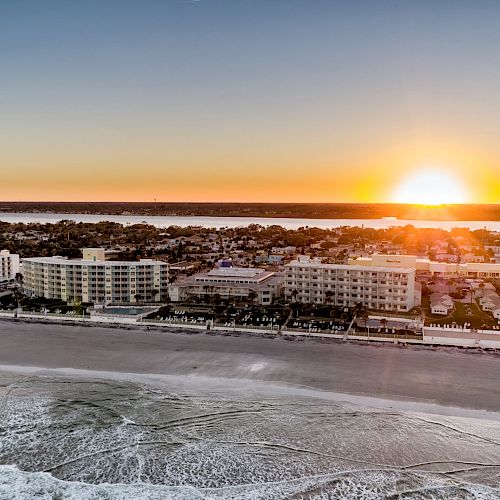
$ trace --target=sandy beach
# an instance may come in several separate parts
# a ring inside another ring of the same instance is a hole
[[[131,331],[94,327],[86,327],[0,321],[0,365],[48,368],[67,368],[92,371],[230,378],[289,384],[305,388],[354,395],[410,401],[496,412],[500,411],[500,360],[497,356],[447,351],[435,351],[389,346],[358,345],[347,343],[324,344],[312,341],[303,342],[241,336]]]
[[[217,334],[118,329],[0,321],[0,420],[3,428],[0,455],[0,497],[8,499],[55,498],[106,498],[121,500],[132,498],[232,499],[324,498],[435,498],[499,498],[500,438],[499,356],[383,345],[368,345],[264,338],[243,334],[237,337]]]

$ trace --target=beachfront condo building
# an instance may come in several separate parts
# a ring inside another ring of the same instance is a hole
[[[103,252],[98,249],[84,249],[84,259],[71,260],[63,257],[43,257],[23,259],[24,292],[29,296],[63,300],[69,302],[77,300],[87,303],[102,304],[131,304],[141,302],[158,302],[164,300],[168,295],[168,266],[165,262],[148,259],[143,259],[139,261],[105,261]]]
[[[234,302],[246,301],[261,305],[270,305],[274,299],[281,295],[284,277],[282,273],[278,273],[258,268],[242,268],[232,267],[218,267],[208,272],[196,274],[174,282],[170,287],[170,299],[174,302],[197,298],[205,302],[212,301],[216,296],[219,300]]]
[[[353,259],[349,259],[349,264],[360,266],[404,267],[416,269],[418,271],[425,272],[435,276],[473,278],[500,278],[500,263],[478,263],[474,262],[460,263],[439,262],[420,258],[414,255],[396,255],[374,254],[368,257],[361,257]]]
[[[408,311],[415,306],[415,269],[402,267],[357,266],[351,265],[325,264],[317,259],[312,259],[306,255],[285,265],[286,272],[285,283],[285,295],[289,300],[303,303],[330,304],[337,306],[353,307],[360,303],[364,308],[391,311]]]
[[[20,262],[19,255],[10,253],[8,250],[0,250],[0,282],[15,280],[16,276],[20,271]]]

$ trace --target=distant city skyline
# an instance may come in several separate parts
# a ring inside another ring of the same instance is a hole
[[[0,163],[1,167],[0,200],[161,201],[340,202],[500,203],[500,4],[497,0],[460,1],[360,0],[342,1],[254,0],[89,1],[83,2],[6,0],[0,3]]]

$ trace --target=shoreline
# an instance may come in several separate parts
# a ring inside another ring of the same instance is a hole
[[[90,327],[8,321],[0,323],[0,366],[34,367],[38,370],[82,370],[86,372],[131,373],[135,376],[195,378],[197,382],[204,378],[210,381],[228,382],[241,381],[251,389],[253,385],[276,385],[320,393],[340,394],[355,398],[370,398],[403,402],[415,405],[427,404],[476,412],[500,412],[500,390],[497,384],[500,374],[500,360],[491,355],[472,355],[454,350],[431,350],[419,348],[400,349],[383,345],[368,345],[338,342],[289,342],[281,338],[263,338],[247,335],[229,335],[150,332],[141,330]]]
[[[466,228],[471,230],[482,229],[497,230],[500,223],[499,216],[455,216],[416,216],[409,213],[399,216],[368,213],[356,214],[339,214],[335,216],[328,214],[281,214],[277,213],[265,214],[235,214],[226,212],[214,214],[198,214],[188,213],[184,214],[174,213],[170,214],[136,213],[91,212],[31,211],[2,211],[0,206],[0,222],[13,223],[25,223],[53,224],[65,220],[92,224],[102,222],[114,222],[122,225],[139,224],[149,224],[159,228],[163,228],[173,225],[184,227],[202,227],[208,229],[213,229],[245,227],[255,224],[267,227],[272,226],[278,226],[290,230],[298,230],[303,227],[312,227],[322,229],[331,229],[343,227],[357,227],[361,226],[377,229],[387,229],[393,227],[403,227],[407,225],[411,225],[418,229],[428,228],[450,230],[455,227]]]
[[[474,218],[447,218],[419,217],[409,216],[404,218],[389,216],[384,216],[380,217],[364,214],[357,216],[326,217],[310,215],[306,216],[284,215],[274,216],[276,215],[229,215],[225,214],[215,215],[200,214],[188,215],[181,215],[173,213],[169,214],[155,215],[136,213],[127,214],[107,212],[85,212],[81,213],[69,212],[54,212],[50,211],[30,212],[0,212],[0,222],[2,214],[11,216],[19,214],[40,215],[66,215],[71,216],[130,217],[169,217],[176,218],[231,219],[252,219],[256,218],[273,220],[277,219],[292,220],[298,219],[303,220],[317,221],[322,220],[327,221],[348,220],[357,221],[361,220],[399,222],[423,222],[427,221],[435,223],[440,222],[457,223],[480,222],[493,223],[499,222],[497,217],[488,218],[484,217],[480,219]]]
[[[98,371],[67,368],[46,368],[34,366],[5,365],[0,363],[0,375],[18,375],[45,378],[82,381],[103,381],[124,382],[158,388],[164,388],[194,392],[198,394],[210,393],[220,394],[227,397],[232,394],[241,397],[241,391],[245,390],[245,396],[252,395],[252,397],[279,397],[315,399],[359,407],[364,410],[369,409],[377,411],[402,412],[428,416],[432,415],[459,418],[486,420],[500,422],[500,411],[492,411],[452,406],[407,399],[393,399],[386,397],[377,397],[321,390],[306,386],[283,383],[270,383],[246,379],[199,376],[194,374],[186,376],[149,373],[138,373],[107,371]]]
[[[154,216],[162,217],[237,218],[272,219],[304,219],[315,220],[328,219],[332,220],[339,219],[353,220],[360,219],[374,220],[387,218],[418,222],[427,220],[437,222],[451,222],[456,221],[471,222],[475,221],[498,222],[500,215],[500,205],[492,203],[445,204],[428,207],[413,203],[398,203],[378,202],[366,203],[340,202],[281,202],[277,203],[267,202],[202,202],[196,201],[174,202],[163,201],[159,202],[91,202],[81,201],[77,202],[63,201],[54,202],[48,201],[0,201],[0,211],[6,214],[21,213],[81,215],[91,215],[147,217]]]

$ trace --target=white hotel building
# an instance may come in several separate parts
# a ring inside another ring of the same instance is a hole
[[[331,303],[331,305],[353,307],[360,302],[365,308],[391,311],[410,311],[415,305],[415,269],[409,268],[395,268],[385,267],[324,264],[317,260],[305,256],[301,256],[296,260],[284,266],[286,270],[285,285],[285,296],[289,299],[304,303]]]
[[[414,255],[396,255],[374,254],[368,257],[361,257],[354,259],[349,259],[349,264],[359,266],[407,267],[415,269],[418,271],[427,272],[434,276],[474,278],[500,278],[500,263],[451,263],[432,261],[428,259],[421,259]]]
[[[75,300],[97,304],[127,304],[145,301],[161,301],[168,295],[168,266],[165,262],[148,259],[143,259],[139,261],[105,261],[103,249],[84,249],[84,259],[71,260],[61,257],[43,257],[23,259],[24,291],[28,296],[65,300],[69,302]]]
[[[5,281],[14,280],[16,276],[20,271],[20,260],[18,254],[12,254],[7,250],[0,250],[0,282]]]
[[[175,302],[197,297],[203,299],[218,295],[220,299],[229,301],[248,300],[251,294],[255,294],[254,303],[262,305],[270,305],[274,299],[280,296],[284,278],[282,274],[258,268],[220,267],[205,273],[199,273],[174,282],[170,287],[170,299]]]

